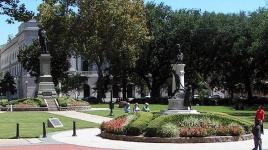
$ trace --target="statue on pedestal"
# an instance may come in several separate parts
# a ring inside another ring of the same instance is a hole
[[[183,65],[181,64],[183,60],[183,53],[181,52],[181,48],[180,44],[177,44],[178,48],[178,52],[179,51],[177,56],[177,60],[178,64],[173,64],[172,67],[173,71],[172,72],[173,76],[172,89],[173,94],[172,98],[183,98],[184,96],[184,65],[185,67],[184,63]]]
[[[48,54],[49,52],[48,53],[47,43],[48,39],[47,38],[46,31],[45,30],[41,28],[41,29],[38,30],[38,33],[39,43],[41,47],[41,54]]]

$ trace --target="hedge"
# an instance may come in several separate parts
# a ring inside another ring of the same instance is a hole
[[[202,114],[192,114],[172,115],[167,115],[161,116],[151,121],[146,130],[145,136],[153,137],[156,136],[161,136],[159,132],[159,127],[160,127],[167,123],[172,123],[178,126],[178,128],[195,128],[199,129],[199,127],[204,128],[213,129],[217,130],[217,129],[220,125],[222,126],[226,126],[226,127],[231,124],[236,124],[242,127],[246,134],[251,132],[252,125],[251,123],[226,114],[220,113],[204,113]],[[213,134],[211,131],[208,133]]]
[[[59,106],[63,107],[72,106],[85,106],[89,105],[89,103],[85,101],[81,100],[76,100],[69,97],[58,97],[57,99]]]
[[[153,118],[153,114],[148,112],[139,112],[135,115],[137,115],[137,118],[131,122],[126,126],[126,134],[129,135],[135,136],[139,135],[143,133],[147,127],[147,126],[152,119]]]
[[[25,104],[30,105],[34,107],[47,107],[47,106],[45,102],[42,98],[26,98],[24,99],[13,100],[9,102],[13,105],[20,104]],[[4,104],[4,106],[8,104],[8,102],[3,103],[5,104],[2,103],[3,106]]]

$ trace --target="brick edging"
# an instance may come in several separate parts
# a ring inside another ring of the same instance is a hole
[[[248,134],[240,136],[219,136],[201,137],[182,137],[170,138],[152,137],[134,136],[117,135],[109,133],[103,132],[101,132],[100,136],[104,138],[115,140],[129,141],[136,142],[158,143],[213,143],[224,142],[228,142],[241,141],[254,139],[252,134]]]

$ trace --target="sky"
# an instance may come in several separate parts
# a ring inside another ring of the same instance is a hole
[[[268,0],[145,0],[145,2],[153,1],[157,3],[161,3],[162,2],[172,7],[172,9],[180,9],[185,8],[192,9],[192,8],[196,9],[200,9],[203,11],[212,11],[226,13],[237,13],[241,11],[246,11],[248,12],[253,11],[259,8],[260,7],[267,7],[268,5]],[[4,21],[8,18],[6,16],[0,15],[0,45],[5,44],[7,40],[9,35],[11,35],[15,36],[18,31],[18,27],[21,23],[17,22],[14,24],[8,24]],[[31,11],[37,12],[37,7],[41,2],[43,0],[19,0],[22,1],[20,2],[25,4],[28,10],[33,10]]]

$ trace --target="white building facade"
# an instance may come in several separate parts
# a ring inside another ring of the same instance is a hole
[[[33,40],[37,38],[37,33],[38,29],[37,24],[35,20],[31,20],[28,22],[24,23],[19,26],[17,35],[7,43],[6,44],[1,46],[0,59],[0,67],[1,71],[3,74],[7,72],[9,72],[14,78],[16,85],[17,89],[17,93],[14,96],[14,98],[23,97],[29,97],[34,96],[35,87],[34,78],[31,77],[18,61],[17,55],[19,54],[19,50],[24,48],[32,43]]]

